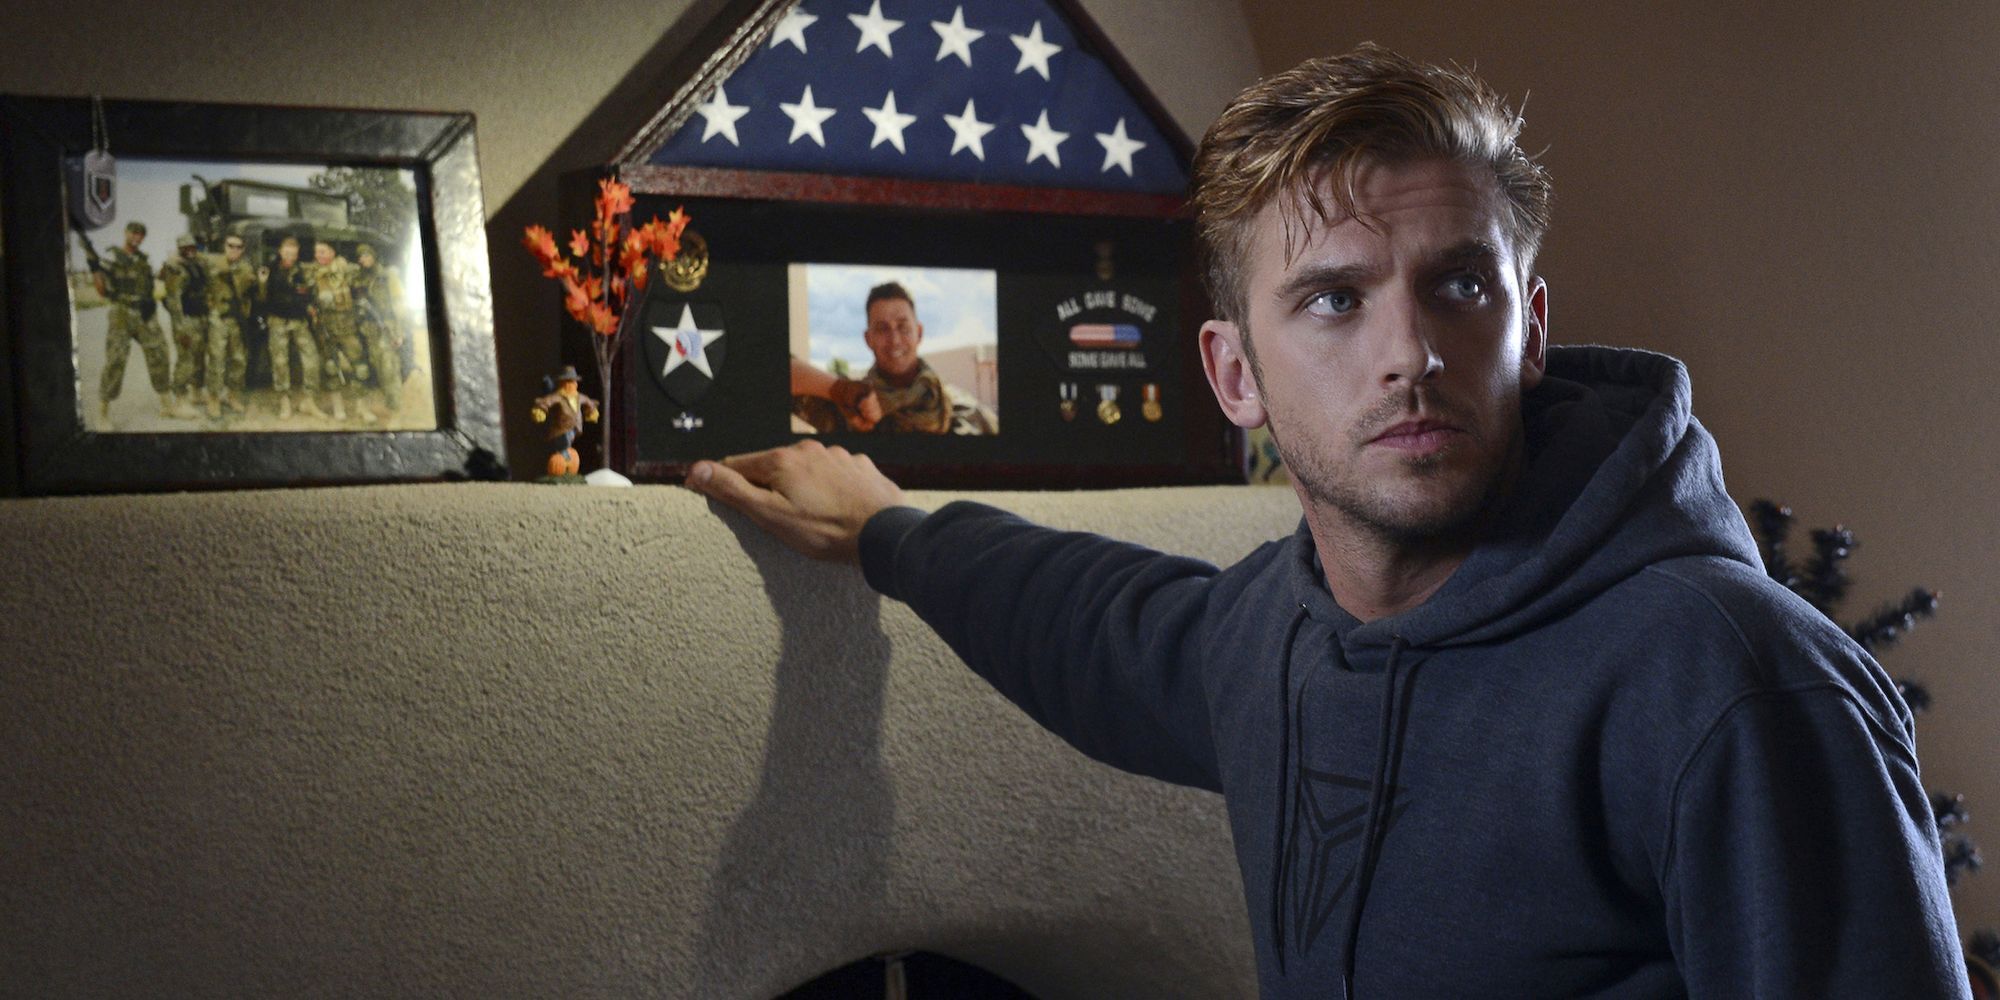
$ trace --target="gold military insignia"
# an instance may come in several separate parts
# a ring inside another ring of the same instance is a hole
[[[662,278],[670,289],[684,293],[694,291],[705,278],[709,264],[708,249],[704,238],[689,228],[683,231],[680,242],[680,251],[674,259],[661,264]]]

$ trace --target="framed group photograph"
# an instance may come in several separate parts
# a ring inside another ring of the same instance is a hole
[[[501,467],[501,442],[482,204],[470,115],[1,96],[0,196],[7,302],[6,422],[12,445],[8,490],[27,494],[436,479]]]

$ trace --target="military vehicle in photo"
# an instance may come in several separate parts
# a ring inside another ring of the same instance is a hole
[[[247,258],[260,266],[277,260],[279,246],[287,235],[299,240],[301,260],[312,261],[314,241],[328,241],[340,256],[354,261],[358,244],[371,243],[386,261],[397,249],[379,232],[352,223],[349,196],[306,187],[237,178],[213,182],[194,174],[192,182],[179,186],[180,211],[188,219],[188,232],[205,251],[220,252],[224,236],[235,235],[244,238]]]

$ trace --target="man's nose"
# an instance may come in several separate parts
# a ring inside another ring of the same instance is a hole
[[[1436,331],[1433,319],[1412,296],[1403,296],[1381,314],[1384,325],[1380,362],[1381,381],[1385,386],[1412,385],[1436,378],[1443,370],[1443,361],[1436,348]]]

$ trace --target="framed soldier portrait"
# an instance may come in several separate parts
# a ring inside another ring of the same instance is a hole
[[[683,254],[646,288],[609,387],[608,465],[640,480],[675,481],[692,462],[814,438],[863,452],[904,486],[1061,488],[1241,482],[1242,439],[1210,399],[1195,343],[1205,316],[1186,192],[1193,146],[1076,3],[1065,0],[1007,0],[921,18],[888,14],[865,0],[730,0],[666,75],[678,87],[606,167],[565,179],[572,226],[606,173],[631,186],[635,218],[684,211]],[[572,332],[566,359],[587,360],[588,339]]]
[[[435,479],[473,475],[502,467],[487,261],[471,117],[463,114],[355,111],[0,96],[0,229],[4,235],[9,370],[0,404],[13,448],[1,486],[27,494]]]

